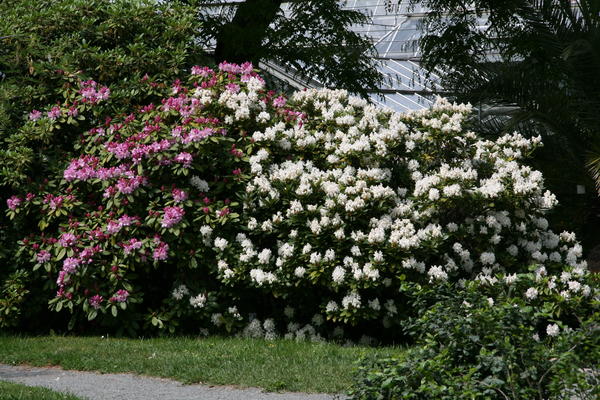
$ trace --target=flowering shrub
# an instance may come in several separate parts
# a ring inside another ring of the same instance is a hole
[[[469,279],[488,280],[497,271],[516,272],[532,262],[556,267],[564,263],[583,270],[586,265],[580,261],[582,250],[571,233],[554,234],[543,215],[557,203],[554,195],[543,189],[542,175],[519,162],[540,144],[539,137],[529,140],[517,134],[506,135],[494,141],[483,140],[467,128],[471,107],[451,104],[440,99],[432,109],[403,115],[384,110],[347,95],[344,91],[309,90],[295,94],[291,100],[298,118],[295,124],[273,123],[268,129],[255,132],[252,137],[257,147],[249,160],[251,177],[246,189],[242,228],[233,242],[228,242],[218,249],[220,278],[224,284],[234,286],[244,284],[273,297],[282,296],[301,307],[306,319],[316,312],[334,321],[353,322],[377,319],[388,327],[392,318],[405,307],[399,301],[398,290],[403,281],[424,282]]]
[[[113,323],[121,310],[129,312],[128,321],[145,314],[147,323],[173,330],[180,324],[197,329],[198,325],[230,330],[242,328],[245,335],[272,337],[287,331],[287,336],[320,340],[323,334],[342,333],[333,324],[354,324],[379,319],[386,328],[408,312],[398,291],[404,283],[469,280],[490,281],[497,272],[514,273],[533,262],[554,270],[566,264],[578,271],[584,271],[580,247],[569,232],[558,235],[549,230],[544,214],[556,203],[554,195],[544,191],[542,175],[519,162],[540,143],[512,133],[495,141],[483,140],[467,129],[470,108],[440,100],[432,109],[403,115],[378,108],[339,90],[306,90],[288,99],[268,92],[250,64],[238,65],[222,63],[218,71],[194,66],[188,86],[177,80],[160,104],[149,104],[85,132],[76,149],[82,153],[65,168],[59,190],[11,197],[7,203],[9,217],[39,213],[41,234],[23,241],[23,250],[39,270],[42,266],[57,284],[57,293],[51,304],[56,311],[67,308],[74,314]],[[93,82],[80,82],[80,88],[61,106],[30,113],[31,125],[40,126],[109,100],[109,90]]]
[[[99,312],[115,316],[130,305],[143,302],[143,296],[170,298],[172,286],[185,275],[195,277],[189,286],[196,290],[189,302],[189,313],[205,307],[208,296],[207,291],[215,282],[210,276],[216,266],[210,253],[209,236],[215,226],[221,226],[225,235],[231,222],[238,220],[236,195],[243,180],[244,151],[235,146],[245,143],[242,131],[257,128],[256,115],[267,110],[274,114],[276,108],[263,88],[263,81],[248,64],[241,66],[223,64],[218,72],[205,68],[194,67],[190,80],[194,87],[189,88],[176,81],[160,105],[149,104],[128,115],[112,120],[85,133],[76,147],[83,154],[70,162],[64,171],[59,193],[29,193],[24,196],[12,196],[7,202],[9,218],[34,213],[41,215],[39,227],[49,232],[23,241],[35,269],[43,268],[56,279],[57,293],[51,304],[54,311],[67,308],[76,314],[82,310],[89,319],[95,319]],[[48,112],[34,111],[30,114],[31,124],[40,125],[63,118],[109,99],[109,89],[91,82],[80,82],[80,88],[60,107],[53,106]],[[150,320],[155,325],[162,326],[169,316],[158,318],[155,311]],[[165,261],[171,271],[155,273],[157,266]],[[148,299],[145,304],[156,304],[156,299]],[[178,307],[170,307],[170,313]]]
[[[534,267],[533,273],[498,276],[490,282],[468,282],[462,288],[446,283],[433,289],[413,285],[409,288],[414,300],[412,304],[419,311],[419,317],[406,321],[403,325],[417,343],[402,359],[364,360],[352,390],[351,398],[356,400],[409,398],[414,399],[482,399],[491,398],[514,399],[596,399],[600,393],[599,357],[600,341],[597,323],[600,310],[600,285],[597,277],[577,271],[565,271],[559,275],[548,274],[544,269]]]

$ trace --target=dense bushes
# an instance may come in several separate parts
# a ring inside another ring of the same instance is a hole
[[[338,327],[376,320],[388,328],[409,313],[399,290],[405,282],[492,280],[495,272],[515,273],[534,261],[553,269],[565,264],[582,274],[581,248],[570,233],[553,234],[543,216],[555,203],[553,195],[543,190],[542,175],[519,163],[539,143],[514,134],[492,141],[482,140],[468,130],[469,108],[440,101],[430,110],[403,115],[376,108],[341,91],[303,91],[289,99],[269,93],[250,65],[222,64],[218,71],[194,66],[189,85],[176,80],[160,103],[144,105],[85,132],[76,146],[81,155],[67,164],[58,188],[16,195],[8,200],[8,217],[39,216],[40,234],[22,240],[22,253],[38,277],[56,282],[57,295],[50,303],[55,311],[70,310],[72,325],[87,319],[114,326],[126,321],[132,331],[145,324],[170,329],[236,329],[247,323],[246,335],[273,337],[276,333],[318,339]],[[63,104],[32,112],[26,128],[43,131],[70,125],[70,114],[82,114],[110,108],[109,90],[91,81],[80,81],[78,90],[69,91]]]
[[[48,190],[56,185],[55,176],[61,176],[66,162],[72,157],[73,146],[80,134],[102,122],[104,117],[128,112],[137,105],[155,101],[162,89],[156,80],[171,82],[202,59],[202,41],[197,38],[198,29],[194,9],[176,2],[168,4],[147,0],[88,1],[78,0],[45,0],[41,1],[5,0],[0,3],[0,115],[0,199],[4,205],[14,187],[23,193]],[[48,106],[59,106],[74,93],[79,81],[94,79],[111,87],[111,101],[105,110],[100,104],[93,108],[78,105],[77,114],[64,115],[54,121],[47,120],[39,125],[26,124],[30,111]],[[16,221],[8,221],[3,212],[0,221],[0,283],[24,266],[15,256],[15,239],[31,232],[37,223],[35,218],[21,218]],[[38,312],[40,306],[46,307],[46,301],[41,305],[33,300],[41,292],[48,294],[42,283],[32,277],[29,286],[32,293],[24,298],[28,312],[23,314],[35,325],[48,323]],[[1,318],[11,318],[6,313]]]
[[[560,275],[547,275],[539,267],[535,273],[501,277],[496,283],[468,283],[462,289],[452,285],[445,285],[438,288],[409,288],[415,299],[414,305],[419,311],[419,317],[405,322],[404,326],[418,344],[409,350],[402,359],[363,360],[351,397],[357,400],[398,399],[596,399],[600,394],[600,378],[599,372],[600,341],[598,322],[600,307],[600,286],[597,277],[586,275],[574,278],[570,272],[564,272]]]

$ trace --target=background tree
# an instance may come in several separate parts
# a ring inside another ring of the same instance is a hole
[[[535,162],[543,171],[551,189],[558,194],[562,204],[555,221],[567,229],[576,229],[586,244],[596,244],[598,202],[593,186],[600,184],[600,158],[596,149],[600,140],[600,78],[597,73],[600,69],[600,0],[571,1],[567,0],[478,0],[471,2],[456,0],[426,0],[417,2],[430,8],[431,12],[423,23],[427,33],[421,40],[422,60],[424,67],[441,73],[443,86],[459,101],[469,101],[482,108],[481,122],[493,136],[501,131],[516,129],[544,135],[545,149],[536,156]],[[576,195],[576,185],[587,185],[587,195]]]
[[[216,14],[210,9],[217,3],[224,3],[217,0],[193,0],[189,2],[196,5],[203,30],[215,45],[214,56],[216,62],[226,61],[239,63],[251,60],[256,66],[261,61],[269,61],[292,70],[305,79],[316,79],[326,86],[346,89],[352,92],[364,95],[379,84],[382,78],[375,66],[373,46],[369,39],[351,30],[352,26],[367,23],[369,18],[360,11],[344,9],[344,3],[336,0],[317,0],[295,1],[271,0],[247,0],[234,6],[231,13]],[[285,14],[281,7],[285,2],[289,10]]]

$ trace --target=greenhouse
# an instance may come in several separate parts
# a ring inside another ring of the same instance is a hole
[[[383,76],[383,84],[376,88],[369,88],[371,100],[376,104],[399,111],[403,111],[427,108],[432,105],[435,95],[442,91],[437,83],[435,74],[426,75],[426,71],[419,65],[419,48],[418,41],[421,35],[421,23],[427,12],[422,7],[409,5],[407,1],[396,2],[387,0],[347,0],[343,2],[346,9],[361,11],[370,18],[370,23],[351,27],[354,31],[367,36],[371,40],[375,50],[373,57],[377,60],[377,67]],[[283,65],[263,61],[259,67],[298,89],[309,87],[316,88],[323,87],[322,83],[314,79],[308,81],[301,78],[291,69]],[[209,4],[215,14],[232,17],[238,1],[232,0],[221,3]],[[282,4],[282,13],[289,12],[289,2]]]

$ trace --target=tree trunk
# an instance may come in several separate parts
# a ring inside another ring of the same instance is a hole
[[[264,52],[262,48],[262,43],[265,38],[268,28],[275,18],[283,0],[247,0],[238,6],[236,13],[232,21],[222,26],[217,36],[217,43],[215,53],[215,58],[217,62],[227,61],[229,62],[240,63],[247,61],[251,61],[256,64],[261,59]]]

